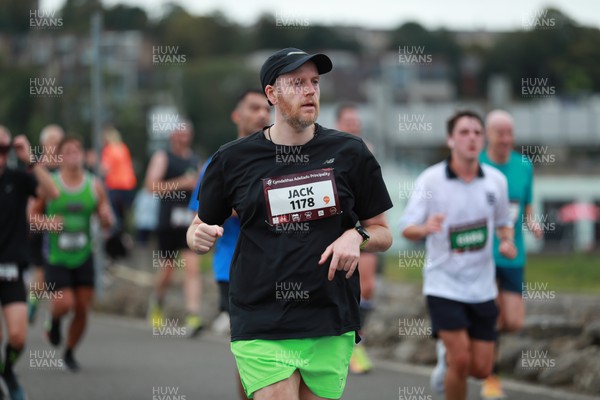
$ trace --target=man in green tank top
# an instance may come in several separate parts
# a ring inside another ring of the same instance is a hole
[[[46,213],[47,219],[54,223],[47,233],[47,263],[45,273],[47,288],[54,293],[51,299],[51,316],[46,326],[46,332],[49,342],[55,347],[61,345],[61,319],[69,313],[73,312],[64,357],[65,366],[74,372],[80,368],[74,357],[74,349],[82,337],[86,327],[89,306],[94,292],[94,272],[90,221],[93,214],[97,214],[102,228],[108,228],[113,224],[114,218],[105,192],[99,180],[84,169],[84,150],[81,141],[72,137],[65,137],[58,146],[58,153],[63,157],[59,170],[53,174],[54,181],[60,193],[58,197],[48,202],[38,201],[33,210],[37,213]]]

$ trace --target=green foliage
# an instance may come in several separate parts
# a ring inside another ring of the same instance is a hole
[[[40,110],[36,108],[36,99],[30,95],[30,84],[29,79],[36,75],[36,69],[10,66],[0,63],[0,77],[10,77],[10,79],[4,78],[0,79],[0,93],[5,94],[0,97],[0,124],[7,126],[14,136],[23,133],[28,133],[32,127],[30,125],[32,117]],[[27,135],[31,138],[33,136]]]
[[[102,12],[103,8],[101,0],[66,0],[62,9],[61,10],[61,16],[63,20],[63,31],[89,34],[90,28],[90,19],[92,15],[97,12]]]
[[[119,31],[132,30],[146,30],[148,27],[148,17],[145,11],[141,8],[119,4],[104,11],[104,25],[107,30],[115,30]]]
[[[566,15],[557,10],[548,9],[546,18],[552,18],[555,22],[555,27],[551,29],[533,29],[506,33],[489,52],[482,73],[482,80],[486,82],[490,75],[501,73],[510,77],[514,93],[520,93],[521,79],[537,77],[548,78],[551,85],[556,87],[558,93],[567,95],[600,90],[600,30],[593,28],[580,27]]]
[[[600,255],[579,253],[558,255],[554,254],[533,254],[528,256],[528,263],[525,270],[525,281],[548,283],[548,290],[554,290],[558,292],[577,293],[600,293]],[[385,260],[385,279],[395,282],[410,282],[418,284],[422,283],[422,268],[400,268],[401,265],[415,266],[414,259],[403,263],[399,262],[398,256],[388,255]]]
[[[193,122],[195,129],[195,143],[201,143],[210,156],[220,145],[235,139],[237,135],[236,128],[229,118],[233,109],[235,100],[243,90],[260,86],[256,73],[248,71],[241,59],[232,57],[212,58],[191,63],[185,67],[183,95],[183,107],[185,112]]]
[[[263,14],[254,25],[251,31],[251,42],[252,46],[250,50],[269,49],[278,49],[288,47],[296,47],[308,51],[320,50],[325,48],[332,49],[346,50],[356,52],[360,50],[359,44],[353,39],[347,38],[340,34],[338,30],[334,28],[321,25],[312,25],[309,20],[306,26],[277,26],[277,21],[271,14]]]
[[[13,34],[18,33],[24,33],[29,30],[30,24],[30,10],[36,10],[38,4],[38,0],[2,0],[0,3],[0,32]]]

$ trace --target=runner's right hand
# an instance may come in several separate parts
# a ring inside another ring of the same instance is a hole
[[[425,223],[425,227],[427,234],[436,233],[441,231],[443,221],[445,218],[444,214],[439,213],[433,215],[429,217]]]
[[[223,236],[223,227],[216,225],[209,225],[205,223],[200,223],[196,228],[194,232],[193,238],[192,249],[197,252],[203,254],[207,253],[213,246],[218,238]]]

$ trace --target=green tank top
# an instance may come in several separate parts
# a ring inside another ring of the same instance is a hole
[[[93,185],[93,176],[85,171],[83,183],[76,189],[66,188],[60,177],[58,171],[51,175],[61,194],[55,199],[51,200],[47,203],[46,213],[50,216],[55,215],[62,217],[63,223],[62,230],[48,233],[48,260],[50,264],[64,266],[68,268],[76,268],[83,264],[91,254],[92,250],[90,220],[97,207],[97,200]]]

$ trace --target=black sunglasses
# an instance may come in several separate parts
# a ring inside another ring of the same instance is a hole
[[[9,144],[7,145],[0,145],[0,154],[6,154],[10,151],[11,145]]]

